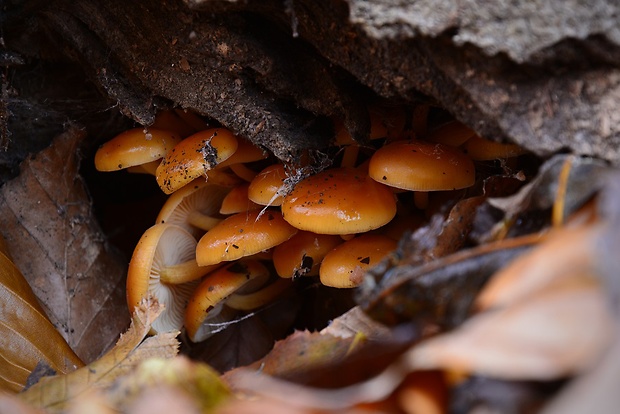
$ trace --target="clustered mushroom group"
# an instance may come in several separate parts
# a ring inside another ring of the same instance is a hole
[[[475,181],[475,161],[511,157],[521,154],[522,150],[515,145],[495,143],[482,138],[458,121],[447,122],[420,138],[405,129],[402,122],[371,113],[371,145],[361,145],[351,139],[344,127],[336,122],[336,144],[340,155],[335,165],[306,176],[299,169],[276,161],[265,151],[222,127],[211,127],[200,118],[186,111],[162,111],[152,127],[127,130],[102,145],[95,155],[95,167],[101,171],[126,170],[154,175],[159,186],[169,197],[161,209],[154,225],[145,231],[136,246],[128,268],[127,283],[127,300],[130,308],[135,307],[146,294],[153,294],[166,305],[166,310],[151,327],[154,332],[185,329],[192,342],[202,341],[211,335],[219,324],[233,318],[237,311],[253,310],[265,305],[292,286],[291,280],[304,276],[317,276],[324,285],[341,288],[355,287],[361,283],[364,270],[380,261],[395,248],[403,233],[421,223],[429,203],[429,191],[451,192],[472,186]]]

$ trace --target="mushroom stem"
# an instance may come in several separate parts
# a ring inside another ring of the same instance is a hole
[[[279,279],[263,288],[255,292],[245,294],[239,293],[235,293],[228,297],[226,301],[226,305],[234,309],[247,311],[259,308],[271,302],[279,295],[292,286],[291,281],[286,279]]]
[[[348,145],[344,148],[342,159],[340,165],[342,167],[350,167],[352,168],[356,166],[360,148],[358,144],[353,143]]]
[[[248,182],[251,182],[256,176],[257,174],[258,173],[249,168],[244,164],[240,163],[236,164],[233,164],[228,167],[239,177],[244,180]]]
[[[414,203],[417,208],[421,210],[425,210],[428,206],[429,198],[428,192],[426,191],[414,191],[413,197],[414,199]]]
[[[222,219],[210,216],[203,213],[199,211],[194,210],[188,214],[187,218],[187,222],[192,225],[200,229],[207,231],[209,230],[219,223]]]
[[[157,168],[161,162],[161,159],[158,159],[144,164],[128,167],[127,170],[128,172],[133,173],[149,174],[155,176]]]
[[[206,266],[198,266],[195,260],[190,260],[185,262],[173,265],[167,266],[160,271],[160,281],[164,283],[173,284],[179,284],[198,279],[220,266],[216,265]]]

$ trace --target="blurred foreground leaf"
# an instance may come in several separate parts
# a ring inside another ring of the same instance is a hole
[[[0,380],[0,390],[18,392],[26,385],[27,378],[39,363],[43,362],[60,374],[67,374],[83,364],[71,349],[63,338],[49,321],[27,282],[11,260],[7,257],[3,240],[0,249]]]
[[[123,334],[114,347],[99,359],[69,374],[43,378],[38,382],[20,395],[21,399],[35,407],[43,408],[50,412],[60,412],[75,398],[94,389],[109,387],[117,378],[128,373],[141,361],[153,357],[171,357],[176,355],[179,345],[176,339],[178,332],[163,333],[148,339],[142,342],[149,331],[151,324],[161,311],[163,306],[154,301],[146,300],[134,312],[131,326],[127,332]]]
[[[80,129],[70,128],[67,132],[57,137],[49,147],[22,163],[19,176],[5,184],[0,191],[0,231],[5,238],[14,262],[27,280],[53,325],[57,328],[78,356],[86,362],[94,360],[113,344],[120,333],[127,328],[129,320],[128,313],[118,310],[125,307],[124,286],[125,269],[123,263],[110,250],[95,220],[85,186],[79,174],[79,147],[85,135]]]

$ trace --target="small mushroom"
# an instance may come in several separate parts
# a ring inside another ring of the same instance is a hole
[[[146,230],[136,245],[128,267],[126,291],[128,305],[131,310],[139,304],[142,299],[150,294],[154,295],[159,301],[165,305],[165,309],[153,324],[152,328],[154,332],[161,332],[181,329],[183,321],[183,313],[188,299],[197,285],[197,279],[213,270],[215,267],[199,267],[195,262],[196,241],[194,237],[181,227],[170,224],[157,224]]]
[[[438,127],[431,130],[426,138],[430,141],[454,147],[458,147],[474,136],[476,135],[475,131],[459,121],[454,120],[443,124]]]
[[[386,236],[375,234],[363,234],[339,245],[329,252],[324,258],[321,264],[319,272],[321,283],[327,286],[342,288],[349,288],[358,286],[362,282],[365,270],[370,267],[375,265],[396,248],[397,242]]]
[[[362,170],[351,168],[334,168],[320,172],[305,179],[298,183],[292,191],[286,195],[281,206],[284,219],[296,228],[320,234],[351,234],[360,233],[375,229],[386,224],[396,215],[396,199],[390,188],[379,183],[369,177]]]
[[[214,265],[223,261],[231,261],[255,254],[271,248],[291,238],[298,230],[286,222],[279,211],[269,209],[265,210],[256,210],[238,213],[227,218],[211,229],[199,240],[196,250],[196,260],[200,266]]]
[[[197,238],[213,227],[223,219],[219,214],[221,204],[225,197],[232,189],[231,187],[214,184],[208,181],[197,179],[192,183],[183,187],[171,195],[163,205],[156,219],[156,223],[167,223],[179,225],[185,229]]]
[[[226,299],[226,306],[237,310],[248,311],[260,308],[274,301],[274,300],[292,287],[290,280],[283,279],[279,279],[267,284],[259,289],[248,293],[246,291],[246,285],[234,293]]]
[[[182,119],[185,123],[192,127],[196,131],[201,131],[209,129],[210,125],[202,118],[198,115],[192,111],[187,109],[176,109],[174,110],[178,117]]]
[[[257,204],[265,206],[281,206],[283,198],[284,181],[287,177],[283,164],[274,164],[267,167],[257,174],[249,184],[248,193],[248,198]]]
[[[273,264],[279,276],[283,278],[295,278],[303,276],[314,276],[318,274],[320,264],[327,253],[335,247],[343,242],[342,238],[336,235],[322,234],[318,234],[306,231],[300,231],[290,239],[275,247],[273,251]]]
[[[211,313],[217,314],[227,297],[253,280],[257,278],[261,279],[270,275],[268,270],[261,262],[254,260],[239,260],[226,265],[207,275],[197,287],[188,302],[184,317],[184,325],[189,338],[194,342],[199,342],[205,339],[213,333],[213,329],[209,325]]]
[[[474,160],[479,161],[484,161],[498,159],[515,157],[523,154],[527,152],[526,150],[516,144],[502,143],[493,141],[483,138],[478,135],[474,135],[461,146],[461,147],[468,156]]]
[[[238,147],[234,154],[229,158],[220,163],[217,168],[223,168],[228,167],[240,178],[248,182],[250,182],[257,174],[257,172],[248,167],[247,164],[265,159],[268,157],[268,153],[259,147],[255,145],[246,139],[238,138]]]
[[[475,181],[475,167],[473,161],[466,155],[454,148],[443,144],[403,140],[388,144],[377,150],[370,159],[368,172],[369,176],[378,182],[400,189],[415,191],[414,196],[418,207],[424,209],[428,202],[427,191],[455,190],[468,187],[473,185]]]
[[[105,143],[98,149],[95,155],[95,166],[98,171],[115,171],[156,161],[163,157],[176,145],[181,141],[180,136],[174,132],[150,128],[135,128],[123,132]]]
[[[235,187],[226,195],[222,201],[220,209],[220,214],[229,215],[241,212],[243,212],[260,208],[261,206],[248,199],[248,191],[249,183],[244,183]]]
[[[199,132],[186,138],[173,147],[163,159],[156,172],[156,180],[160,187],[166,194],[170,194],[197,178],[202,176],[206,176],[208,171],[214,168],[220,163],[231,156],[237,149],[238,141],[231,132],[223,128],[214,128]]]
[[[175,110],[162,110],[157,113],[154,122],[150,128],[154,128],[172,131],[176,132],[182,138],[188,137],[198,131],[179,117]]]

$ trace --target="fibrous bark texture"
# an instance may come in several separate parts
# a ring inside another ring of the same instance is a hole
[[[620,162],[620,4],[611,0],[551,0],[486,2],[479,0],[404,1],[388,0],[269,0],[225,1],[203,0],[132,2],[117,0],[42,1],[10,1],[5,26],[5,41],[11,52],[24,60],[69,57],[83,68],[88,78],[109,98],[109,102],[142,124],[149,124],[159,106],[174,105],[195,110],[272,151],[278,157],[289,162],[306,150],[323,148],[332,140],[332,117],[341,117],[355,138],[363,139],[369,129],[365,105],[380,98],[404,103],[425,102],[442,107],[489,139],[514,141],[543,156],[561,149]],[[44,48],[34,48],[32,39],[45,39]],[[5,94],[11,112],[11,94]],[[17,30],[29,21],[28,30]],[[19,72],[19,63],[10,69]]]

